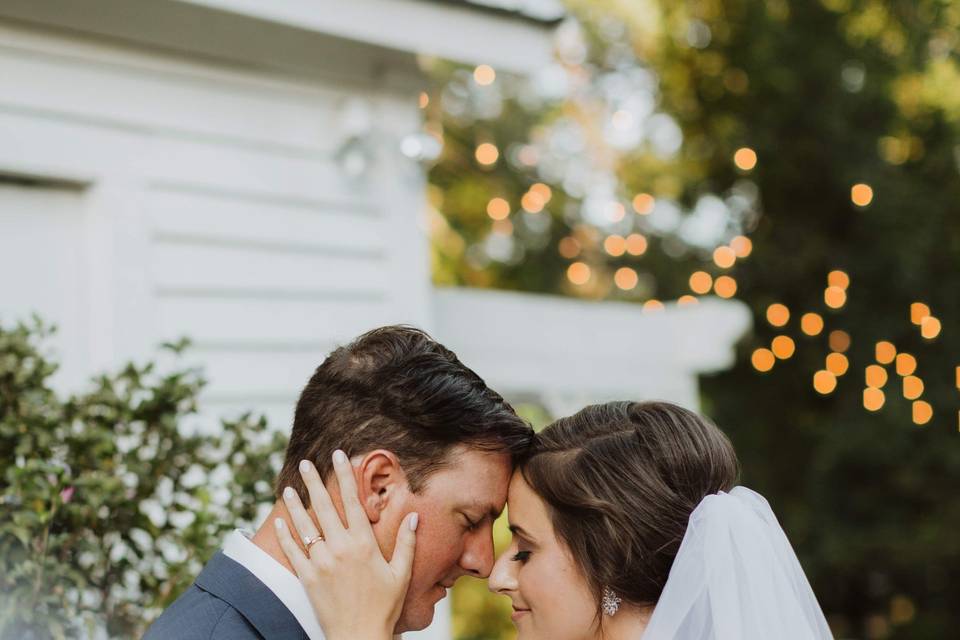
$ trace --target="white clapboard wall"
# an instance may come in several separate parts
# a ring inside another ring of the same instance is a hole
[[[429,277],[424,234],[418,220],[423,208],[423,179],[421,169],[399,154],[399,140],[420,127],[415,85],[399,91],[379,77],[365,77],[344,66],[309,79],[266,72],[251,65],[195,58],[0,22],[0,242],[19,249],[0,254],[0,314],[6,322],[34,308],[63,326],[57,346],[72,357],[65,379],[115,366],[128,358],[147,359],[161,341],[187,335],[195,342],[188,358],[203,364],[210,380],[203,407],[212,415],[251,409],[266,412],[279,428],[287,428],[296,394],[330,348],[364,329],[395,321],[426,324]],[[373,160],[360,177],[351,179],[336,158],[350,131],[344,131],[345,111],[359,103],[372,113],[372,124],[362,133]],[[28,269],[24,255],[45,266]]]

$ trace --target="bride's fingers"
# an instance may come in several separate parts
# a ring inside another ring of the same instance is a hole
[[[345,454],[338,450],[333,454],[333,464],[348,524],[353,533],[362,535],[369,531],[371,535],[369,520],[365,511],[359,501],[356,481],[353,471],[353,467]]]
[[[312,538],[318,535],[318,531],[316,526],[304,507],[297,492],[291,487],[286,487],[283,491],[283,497],[284,503],[290,515],[297,533],[306,546],[306,538]]]
[[[312,462],[305,460],[300,462],[299,471],[309,494],[311,506],[324,535],[327,540],[336,540],[342,538],[344,534],[344,526],[335,508],[319,474]]]
[[[416,531],[419,521],[419,514],[413,513],[406,517],[397,535],[397,541],[390,564],[394,570],[395,575],[402,579],[404,584],[408,584],[412,574],[412,568],[416,543]]]
[[[286,526],[282,518],[277,518],[275,521],[275,527],[278,539],[282,550],[287,557],[297,574],[301,579],[309,575],[313,568],[310,561],[293,539],[292,535]]]

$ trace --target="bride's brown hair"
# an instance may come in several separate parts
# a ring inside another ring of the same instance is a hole
[[[670,403],[621,401],[589,406],[574,415],[554,422],[537,435],[533,451],[520,469],[525,479],[547,504],[555,532],[577,562],[597,600],[599,617],[603,587],[609,587],[627,603],[640,607],[654,606],[659,598],[687,527],[689,516],[705,496],[735,487],[740,469],[731,442],[714,424],[693,412]]]

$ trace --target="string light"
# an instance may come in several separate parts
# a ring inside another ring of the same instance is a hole
[[[903,394],[906,399],[913,400],[920,398],[923,394],[924,390],[924,383],[918,376],[909,375],[904,377],[902,382],[903,388]]]
[[[644,235],[637,233],[632,233],[626,239],[626,249],[629,254],[635,256],[643,255],[648,250],[648,241]]]
[[[718,267],[725,269],[732,267],[736,260],[736,255],[733,249],[727,246],[720,246],[715,249],[713,255],[713,260]]]
[[[921,325],[924,319],[930,316],[931,312],[929,306],[920,302],[915,302],[911,304],[910,309],[911,322],[916,325]]]
[[[932,419],[933,413],[932,406],[928,403],[921,400],[913,401],[912,408],[912,412],[913,422],[918,425],[923,425],[927,423]]]
[[[565,258],[570,259],[577,257],[580,254],[581,248],[580,244],[574,237],[568,236],[561,239],[558,245],[558,250],[561,256]]]
[[[777,358],[782,360],[789,359],[795,352],[795,342],[788,336],[781,335],[774,338],[771,345],[772,351]]]
[[[736,280],[729,276],[719,276],[714,283],[714,290],[717,295],[722,298],[731,298],[736,294],[737,288]]]
[[[888,341],[881,341],[876,344],[875,351],[875,358],[878,363],[886,365],[892,363],[896,355],[896,350],[895,345]]]
[[[813,336],[819,335],[822,331],[824,327],[824,323],[822,317],[818,314],[810,312],[804,314],[801,318],[801,329],[806,335]]]
[[[539,195],[544,204],[548,203],[552,197],[552,191],[550,187],[543,183],[535,183],[529,188],[529,192]]]
[[[863,391],[863,405],[865,409],[874,412],[880,410],[883,406],[885,402],[885,395],[883,391],[877,388],[869,387]]]
[[[838,286],[828,286],[824,292],[824,300],[826,305],[831,308],[836,309],[843,307],[846,302],[847,296],[846,291],[842,288]]]
[[[921,328],[921,334],[923,338],[930,340],[934,339],[940,334],[941,328],[941,324],[940,320],[933,316],[927,316],[922,321],[920,326]]]
[[[960,366],[959,366],[957,367],[956,368],[956,386],[960,391]]]
[[[541,194],[530,190],[523,195],[521,199],[521,205],[526,212],[533,213],[538,213],[543,210],[546,203]]]
[[[589,266],[582,262],[575,262],[568,267],[567,274],[568,279],[575,285],[582,285],[589,281],[591,276],[591,270]]]
[[[831,350],[837,352],[844,353],[849,349],[851,342],[850,335],[846,332],[841,330],[835,330],[830,332],[828,340]]]
[[[713,285],[713,278],[706,271],[697,271],[690,276],[689,283],[690,289],[695,293],[702,295],[708,293],[711,289]]]
[[[490,65],[483,64],[476,67],[474,71],[474,79],[477,84],[483,86],[487,86],[493,83],[496,78],[496,72]]]
[[[510,204],[503,198],[499,197],[495,197],[488,202],[487,209],[487,213],[489,217],[495,220],[503,220],[509,216],[510,212]]]
[[[699,302],[697,298],[688,294],[680,296],[677,300],[677,304],[680,306],[689,306],[698,304]]]
[[[788,323],[790,316],[790,310],[784,305],[779,303],[775,303],[768,306],[766,313],[767,320],[772,326],[779,327],[783,327]]]
[[[618,222],[622,220],[625,216],[625,207],[621,203],[617,202],[613,202],[608,205],[609,216],[611,221]]]
[[[850,283],[849,275],[843,271],[839,270],[833,270],[828,275],[828,286],[835,286],[845,290],[849,287]]]
[[[879,365],[869,365],[865,370],[865,374],[866,386],[870,387],[879,388],[883,387],[888,382],[888,375],[885,369]]]
[[[656,299],[650,299],[644,303],[642,308],[644,312],[653,312],[660,311],[664,309],[663,303]]]
[[[901,353],[896,356],[896,361],[895,366],[897,374],[901,376],[907,376],[911,375],[915,372],[917,365],[916,359],[911,355],[907,353]]]
[[[867,184],[863,183],[859,183],[851,186],[851,201],[856,205],[860,207],[866,207],[871,203],[874,197],[873,189]]]
[[[632,203],[633,208],[636,213],[642,215],[648,215],[653,211],[655,204],[655,198],[651,195],[647,193],[639,193],[633,198]]]
[[[734,250],[737,258],[746,258],[752,253],[753,245],[751,240],[748,237],[740,235],[733,238],[730,243],[730,247]]]
[[[821,370],[814,373],[813,385],[816,391],[823,395],[831,394],[835,389],[837,385],[837,378],[830,372],[825,370]]]
[[[622,267],[616,271],[614,278],[615,285],[622,290],[629,290],[635,288],[639,280],[637,273],[633,269],[626,267]]]
[[[773,367],[776,359],[774,353],[768,349],[764,348],[756,348],[751,357],[752,364],[757,371],[762,372],[769,372]]]
[[[849,366],[849,362],[847,358],[844,354],[835,352],[827,355],[826,360],[826,369],[838,377],[844,375],[848,370]]]
[[[748,147],[743,147],[736,150],[733,159],[737,168],[743,171],[750,171],[755,168],[758,159],[755,151]]]
[[[476,148],[475,157],[478,163],[485,166],[490,166],[496,163],[499,157],[499,151],[495,145],[491,143],[482,143]]]
[[[626,250],[626,241],[621,235],[609,235],[604,242],[604,250],[610,255],[616,257],[622,256]]]

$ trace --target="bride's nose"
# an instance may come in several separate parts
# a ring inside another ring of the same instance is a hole
[[[509,592],[516,591],[518,586],[517,575],[517,563],[511,562],[509,557],[510,551],[506,550],[495,562],[488,581],[488,588],[492,592],[505,595]]]

